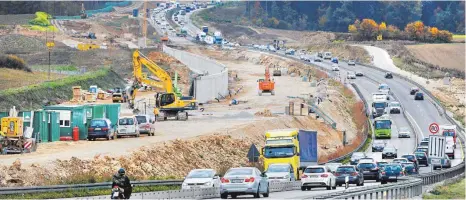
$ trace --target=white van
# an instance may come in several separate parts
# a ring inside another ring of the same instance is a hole
[[[128,117],[120,117],[118,121],[117,136],[117,138],[119,138],[123,136],[132,136],[139,137],[140,135],[139,127],[135,116],[132,116]]]
[[[445,137],[446,139],[446,141],[445,154],[454,159],[455,157],[455,145],[453,137],[449,136]]]

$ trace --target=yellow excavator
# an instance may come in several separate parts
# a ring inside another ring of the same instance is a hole
[[[141,87],[144,84],[154,87],[160,88],[166,91],[155,94],[156,105],[153,111],[157,121],[166,120],[170,117],[173,117],[177,120],[188,120],[188,115],[187,110],[197,110],[197,101],[192,97],[183,97],[176,84],[174,86],[172,79],[168,73],[137,50],[133,54],[133,69],[134,81],[132,87],[132,91],[130,104],[130,108],[134,108],[134,104],[137,93],[137,89]],[[144,65],[153,75],[157,77],[160,81],[151,80],[143,74],[142,69]]]

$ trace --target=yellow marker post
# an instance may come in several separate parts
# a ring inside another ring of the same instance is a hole
[[[55,45],[55,43],[53,42],[46,42],[46,46],[50,49],[52,49]]]

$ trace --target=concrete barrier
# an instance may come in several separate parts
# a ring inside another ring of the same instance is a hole
[[[228,94],[228,68],[224,65],[211,59],[187,52],[179,50],[164,46],[163,49],[164,52],[175,58],[188,67],[192,71],[196,74],[194,81],[194,96],[199,103],[205,103],[212,100],[217,99],[221,99]]]

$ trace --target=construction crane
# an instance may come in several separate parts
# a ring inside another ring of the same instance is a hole
[[[259,86],[259,91],[258,93],[260,97],[262,94],[263,93],[271,93],[271,95],[273,95],[275,94],[274,89],[275,81],[270,79],[269,67],[266,67],[265,72],[265,77],[264,79],[260,79],[258,80]]]
[[[164,92],[157,93],[155,97],[156,101],[154,111],[154,115],[156,116],[156,120],[166,120],[170,117],[173,117],[177,120],[188,120],[188,115],[187,110],[197,110],[197,101],[192,97],[183,97],[177,86],[173,82],[169,74],[164,70],[137,50],[133,54],[133,69],[134,81],[132,87],[133,91],[131,95],[130,107],[134,109],[134,104],[137,93],[137,89],[140,88],[143,83],[155,87],[164,89],[166,91]],[[142,69],[144,65],[153,75],[157,77],[160,81],[149,80],[143,73]]]

